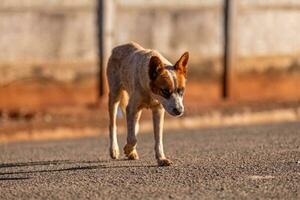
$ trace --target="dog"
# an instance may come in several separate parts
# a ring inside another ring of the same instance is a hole
[[[107,70],[107,76],[109,91],[108,109],[109,111],[109,130],[110,146],[109,148],[111,159],[119,159],[119,148],[117,138],[117,127],[116,120],[118,105],[125,114],[127,125],[127,143],[124,148],[124,152],[128,159],[133,160],[140,159],[136,149],[137,143],[137,135],[139,127],[139,121],[143,108],[152,109],[155,144],[155,155],[159,166],[169,166],[173,162],[165,156],[163,146],[163,127],[165,111],[173,116],[179,117],[184,113],[183,96],[185,91],[187,72],[187,65],[189,58],[189,53],[185,52],[174,65],[173,65],[159,53],[155,50],[144,48],[136,43],[132,42],[127,44],[121,45],[114,48],[108,61]]]

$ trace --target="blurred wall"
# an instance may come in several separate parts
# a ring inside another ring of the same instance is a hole
[[[8,81],[24,77],[36,76],[40,76],[62,80],[72,80],[83,74],[92,74],[96,72],[97,53],[96,22],[96,0],[1,0],[0,3],[0,28],[1,32],[0,37],[0,73],[1,75],[0,82]]]
[[[116,6],[114,24],[115,29],[114,36],[116,45],[131,40],[137,41],[147,47],[158,49],[164,53],[167,57],[174,61],[186,50],[191,51],[191,60],[194,71],[199,71],[204,73],[209,73],[220,72],[222,64],[221,59],[223,52],[223,0],[189,0],[185,1],[175,0],[162,1],[156,0],[116,0]],[[236,70],[239,72],[260,71],[265,71],[271,68],[281,68],[285,69],[299,65],[300,47],[300,37],[296,36],[300,33],[300,1],[296,0],[240,0],[238,3],[238,8],[236,29],[237,33],[236,43],[239,60]]]
[[[222,14],[222,0],[186,0],[188,1],[172,0],[161,1],[155,0],[150,1],[144,0],[115,0],[114,21],[114,44],[119,44],[128,41],[136,41],[145,47],[157,49],[174,63],[187,49],[191,54],[190,65],[197,74],[212,74],[216,71],[220,71],[221,66],[220,61],[220,56],[222,52],[223,35],[222,28],[223,19]]]
[[[262,71],[269,71],[270,68],[292,69],[296,68],[300,69],[300,37],[298,37],[300,29],[300,1],[296,0],[240,0],[240,2],[237,23],[238,36],[237,41],[240,60],[239,71],[249,71],[253,70]]]
[[[95,74],[97,70],[96,5],[96,0],[0,0],[0,72],[1,76],[0,83],[28,76],[44,76],[61,80],[70,80]],[[116,45],[130,41],[136,41],[148,48],[154,48],[160,51],[173,62],[186,50],[191,51],[191,67],[195,73],[212,74],[220,72],[223,40],[223,15],[222,0],[188,0],[184,1],[178,0],[110,0],[114,2],[112,43]],[[237,18],[237,47],[239,54],[239,63],[237,67],[237,71],[263,71],[271,67],[280,68],[288,68],[292,66],[298,66],[300,51],[300,37],[297,37],[300,31],[300,0],[240,0],[239,10]]]

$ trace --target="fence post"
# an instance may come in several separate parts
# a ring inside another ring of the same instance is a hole
[[[97,86],[98,92],[98,97],[100,98],[104,96],[104,72],[103,51],[103,23],[104,19],[103,12],[103,1],[105,0],[98,0],[97,3],[97,23],[98,49],[98,73],[99,73],[97,78],[98,80],[98,88]]]
[[[232,88],[233,84],[232,79],[232,75],[233,71],[236,66],[236,58],[237,60],[236,52],[237,28],[236,30],[237,22],[236,23],[237,15],[237,8],[238,10],[237,1],[239,0],[224,0],[224,42],[223,59],[223,63],[222,86],[222,95],[223,99],[228,99],[232,94]]]
[[[109,58],[113,43],[113,30],[114,4],[114,0],[98,0],[97,11],[97,15],[98,37],[98,50],[99,62],[98,93],[98,97],[100,98],[104,97],[107,93],[106,71],[106,67],[108,59]]]

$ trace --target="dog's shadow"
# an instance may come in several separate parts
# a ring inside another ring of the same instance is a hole
[[[157,167],[157,165],[140,165],[134,164],[129,163],[127,159],[121,159],[117,162],[112,160],[102,160],[88,161],[62,160],[40,161],[24,162],[10,163],[6,163],[0,164],[0,181],[15,180],[24,180],[31,179],[35,173],[45,173],[75,171],[92,170],[112,168],[129,168],[127,167],[136,168],[146,168]],[[25,177],[10,177],[16,175],[22,175]],[[27,168],[32,169],[34,166],[35,170],[28,170]]]

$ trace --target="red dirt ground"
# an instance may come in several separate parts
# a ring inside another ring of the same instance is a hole
[[[15,83],[10,85],[0,87],[0,109],[3,110],[27,109],[40,110],[48,109],[49,107],[64,106],[76,106],[94,104],[97,100],[97,81],[94,79],[73,83],[54,83],[50,82],[46,83],[40,83],[32,81]],[[269,76],[269,77],[258,75],[239,76],[235,77],[232,83],[230,92],[232,101],[276,101],[283,101],[296,100],[300,99],[299,83],[300,79],[300,74],[292,74],[288,75],[278,75],[273,77]],[[213,105],[222,101],[221,95],[221,86],[219,82],[215,81],[188,81],[185,98],[187,103],[201,105]]]
[[[105,98],[97,102],[97,83],[94,79],[74,84],[70,83],[65,84],[57,83],[22,82],[0,87],[0,134],[9,134],[18,131],[29,131],[35,129],[51,129],[57,127],[72,127],[76,128],[89,127],[107,127],[106,103],[107,99]],[[300,106],[300,95],[299,86],[300,74],[292,74],[288,76],[284,75],[277,75],[276,77],[252,76],[236,77],[231,88],[231,100],[222,101],[221,97],[220,84],[215,81],[189,81],[187,85],[185,101],[186,107],[186,115],[201,115],[216,109],[225,112],[235,112],[245,108],[260,109],[270,109],[275,107],[296,106]],[[149,118],[149,114],[147,114],[142,118]]]

